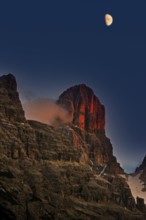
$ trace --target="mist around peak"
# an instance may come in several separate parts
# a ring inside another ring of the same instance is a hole
[[[23,103],[23,108],[25,112],[25,115],[28,120],[33,120],[41,122],[46,124],[53,125],[59,122],[64,123],[70,122],[71,121],[71,117],[67,111],[62,107],[55,102],[54,100],[50,99],[41,98],[37,98],[37,99]]]

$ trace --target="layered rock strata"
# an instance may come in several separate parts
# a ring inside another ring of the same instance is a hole
[[[97,170],[100,174],[105,167],[105,172],[118,173],[123,173],[123,171],[116,159],[113,155],[113,149],[109,139],[105,136],[105,109],[104,107],[91,89],[84,84],[81,84],[68,89],[60,95],[58,102],[61,106],[67,109],[72,118],[71,125],[75,133],[77,133],[84,142],[84,146],[86,146],[85,152],[87,152],[87,156],[89,163],[91,163],[93,168]]]
[[[58,127],[51,126],[33,121],[26,121],[23,110],[19,98],[15,78],[10,74],[0,78],[0,103],[1,107],[0,114],[0,209],[1,219],[6,220],[13,219],[22,220],[37,220],[42,219],[53,220],[84,219],[89,220],[94,219],[105,220],[109,219],[114,220],[144,220],[145,216],[144,212],[136,208],[136,205],[126,181],[117,174],[122,172],[120,166],[118,167],[116,159],[112,154],[112,147],[109,140],[105,136],[104,131],[104,123],[99,121],[93,129],[80,127],[80,124],[74,124],[62,125]]]

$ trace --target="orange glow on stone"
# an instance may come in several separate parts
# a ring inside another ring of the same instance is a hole
[[[71,101],[67,102],[67,107],[69,104],[69,110],[72,114],[71,113],[73,119],[72,121],[73,123],[81,128],[88,130],[86,131],[94,132],[94,131],[99,129],[104,131],[105,121],[105,113],[104,106],[100,103],[99,99],[95,96],[93,92],[90,88],[83,84],[83,86],[81,83],[81,85],[73,87],[72,87],[68,90],[62,95],[62,101],[63,99],[66,103],[66,100],[70,100]],[[70,110],[71,108],[71,112]]]
[[[81,113],[85,113],[85,105],[83,103],[80,107],[80,111]]]
[[[79,123],[81,128],[84,128],[85,122],[85,116],[82,114],[80,114],[79,117]]]
[[[90,108],[90,112],[93,113],[94,109],[94,97],[92,96]]]

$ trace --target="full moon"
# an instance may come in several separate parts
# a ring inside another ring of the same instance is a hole
[[[110,26],[113,22],[113,18],[110,14],[106,14],[105,17],[105,22],[107,26]]]

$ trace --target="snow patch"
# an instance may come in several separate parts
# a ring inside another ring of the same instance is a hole
[[[127,179],[127,178],[125,174],[119,174],[119,176],[125,179],[126,181]]]
[[[143,198],[144,200],[145,205],[146,203],[146,192],[144,192],[142,191],[144,187],[144,182],[141,180],[140,179],[141,173],[142,175],[143,170],[141,171],[136,175],[135,176],[131,175],[128,176],[127,182],[131,190],[132,194],[135,199],[136,202],[136,198],[139,197]]]
[[[95,165],[94,164],[92,160],[90,159],[91,166]]]
[[[107,166],[108,165],[104,165],[103,169],[102,170],[99,175],[100,177],[103,173],[104,175],[105,170]]]

